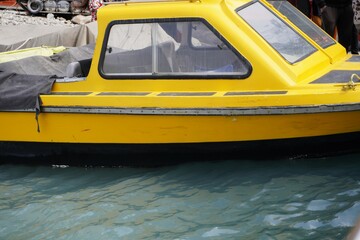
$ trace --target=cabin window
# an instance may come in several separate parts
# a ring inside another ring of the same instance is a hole
[[[216,48],[226,47],[220,38],[217,36],[211,31],[209,31],[208,26],[207,26],[201,22],[192,22],[191,25],[191,46],[195,48],[211,48],[218,49]]]
[[[272,12],[259,2],[256,2],[248,6],[237,11],[239,15],[279,53],[283,57],[289,62],[292,63],[298,62],[311,54],[316,51],[316,48],[312,45],[291,27]]]
[[[212,29],[208,23],[198,19],[189,19],[183,20],[179,19],[160,20],[132,21],[120,21],[114,22],[108,27],[102,52],[100,61],[99,70],[102,76],[108,79],[127,78],[154,78],[158,79],[165,78],[180,78],[184,79],[191,78],[216,78],[220,79],[229,78],[246,78],[251,73],[251,66],[216,30]]]
[[[301,30],[311,38],[319,45],[323,48],[326,48],[330,46],[335,44],[335,41],[321,29],[312,21],[298,10],[292,5],[287,1],[280,1],[267,1],[270,3],[279,11],[297,26]]]

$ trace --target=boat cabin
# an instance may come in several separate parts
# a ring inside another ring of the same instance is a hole
[[[131,83],[131,91],[141,91],[165,87],[169,91],[207,91],[260,90],[267,89],[279,90],[291,87],[298,87],[301,82],[310,83],[326,71],[326,67],[340,59],[347,57],[345,50],[338,43],[286,1],[212,1],[175,1],[113,2],[99,10],[99,33],[91,70],[86,80],[79,88],[94,91],[100,86],[111,91],[128,91],[126,80],[139,80]],[[61,83],[56,88],[62,90]]]

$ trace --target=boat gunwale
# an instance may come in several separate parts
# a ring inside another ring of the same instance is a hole
[[[295,105],[271,107],[241,107],[233,108],[235,107],[223,108],[170,108],[148,107],[134,107],[130,108],[118,107],[70,106],[45,106],[41,107],[40,112],[43,113],[59,113],[82,114],[105,114],[128,115],[152,115],[175,116],[241,116],[264,115],[280,115],[303,114],[331,113],[360,111],[360,103],[352,103],[350,104],[324,104],[318,105],[296,106]],[[18,109],[0,110],[0,113],[7,112],[36,112],[40,110],[33,108],[34,109]]]

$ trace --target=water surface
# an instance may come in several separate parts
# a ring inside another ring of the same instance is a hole
[[[0,165],[0,239],[150,239],[344,239],[360,215],[360,153],[319,159],[296,159],[261,161],[226,161],[190,163],[168,167],[154,168],[97,168],[48,166]]]

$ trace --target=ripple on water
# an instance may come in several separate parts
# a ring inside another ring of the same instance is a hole
[[[357,202],[354,204],[349,208],[341,212],[335,214],[335,218],[334,218],[330,220],[325,220],[321,221],[320,219],[315,219],[303,222],[296,223],[294,224],[294,228],[301,228],[307,230],[312,230],[324,227],[329,228],[329,227],[333,228],[337,228],[350,227],[354,226],[359,219],[360,215],[360,202]],[[325,211],[326,209],[327,208],[320,207],[321,210]],[[315,207],[315,211],[319,211],[319,207]],[[321,218],[321,215],[318,217]]]
[[[132,228],[119,226],[120,227],[110,227],[102,226],[90,225],[92,226],[88,226],[81,229],[75,233],[73,233],[71,237],[67,239],[88,239],[90,235],[91,236],[98,236],[102,238],[100,239],[116,239],[127,236],[135,231]]]
[[[217,237],[226,235],[230,235],[238,233],[239,231],[234,230],[230,229],[221,228],[217,227],[214,227],[214,228],[209,231],[208,231],[203,234],[202,233],[202,237],[206,238],[211,237]]]
[[[336,195],[342,196],[344,195],[348,196],[352,196],[350,197],[355,196],[357,196],[360,192],[360,188],[356,188],[358,189],[352,189],[342,192]]]
[[[295,218],[303,216],[303,214],[301,213],[297,213],[293,214],[274,214],[266,215],[264,218],[264,222],[269,225],[274,226],[276,226],[285,223],[285,221],[291,219],[291,218]]]
[[[330,223],[332,227],[349,227],[354,226],[357,221],[359,220],[360,214],[360,202],[355,202],[351,207],[341,212],[337,213],[335,218]]]
[[[327,208],[333,204],[333,203],[327,200],[313,200],[308,204],[307,209],[309,211],[323,211],[327,209]]]
[[[294,228],[299,228],[307,230],[313,230],[318,228],[321,227],[325,226],[327,224],[323,224],[325,223],[318,221],[320,220],[309,220],[311,221],[303,222],[302,222],[294,224]]]
[[[303,204],[298,202],[296,202],[287,204],[283,207],[282,208],[283,210],[291,212],[299,210],[299,208],[303,206]]]

